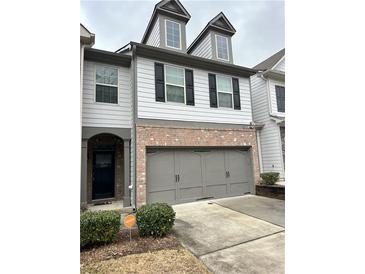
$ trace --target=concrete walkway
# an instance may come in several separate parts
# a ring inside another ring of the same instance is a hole
[[[175,233],[185,247],[205,263],[210,270],[214,273],[284,273],[284,206],[273,199],[249,195],[239,197],[177,205],[173,206],[176,213],[176,220],[174,228]]]

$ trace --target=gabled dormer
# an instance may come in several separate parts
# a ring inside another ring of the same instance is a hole
[[[178,0],[164,0],[156,4],[141,43],[153,46],[172,50],[180,52],[186,53],[186,23],[189,21],[191,16]]]
[[[201,57],[229,63],[233,63],[233,59],[232,44],[231,38],[236,31],[225,15],[221,12],[210,21],[198,36],[189,47],[186,52],[190,54]]]

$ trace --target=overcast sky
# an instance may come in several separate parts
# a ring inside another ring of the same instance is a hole
[[[191,18],[186,27],[188,47],[209,21],[221,11],[225,14],[237,31],[232,38],[234,63],[241,66],[252,67],[278,51],[285,47],[284,6],[284,1],[246,1],[242,0],[232,1],[223,1],[181,0],[181,2],[191,15]],[[142,38],[155,5],[160,0],[145,1],[132,0],[114,1],[94,1],[81,1],[80,6],[80,22],[87,28],[96,35],[96,41],[94,48],[113,51],[118,49],[131,41],[140,42]]]

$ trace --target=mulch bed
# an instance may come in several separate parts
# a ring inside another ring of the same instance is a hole
[[[132,231],[132,242],[129,238],[129,230],[122,230],[118,233],[117,238],[113,243],[101,246],[83,250],[80,253],[80,274],[113,274],[130,273],[147,274],[157,273],[212,274],[201,261],[200,261],[180,244],[178,240],[171,234],[163,238],[143,237],[138,237],[138,232],[136,229]]]
[[[132,241],[130,241],[129,236],[129,230],[123,229],[118,233],[116,241],[110,244],[93,248],[91,249],[82,250],[80,254],[80,263],[84,264],[122,257],[127,255],[136,254],[161,250],[166,249],[178,249],[183,248],[178,241],[173,235],[169,235],[163,238],[143,237],[139,237],[136,229],[132,230]]]
[[[285,200],[285,186],[279,185],[256,185],[256,195],[261,196],[283,200]]]

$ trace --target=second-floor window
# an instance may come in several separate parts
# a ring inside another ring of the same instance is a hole
[[[275,86],[276,93],[277,111],[285,113],[285,87],[281,86]]]
[[[109,67],[97,66],[96,69],[96,75],[95,100],[96,102],[116,104],[118,103],[118,69]]]
[[[181,29],[180,24],[169,20],[165,20],[166,34],[166,46],[169,47],[179,49],[181,49],[181,43],[180,38],[181,40]]]
[[[175,67],[169,66],[165,66],[165,70],[166,70],[165,74],[166,94],[167,101],[172,102],[181,103],[185,103],[185,82],[184,69],[182,68]]]
[[[217,75],[216,77],[217,81],[218,102],[218,107],[232,108],[233,103],[232,102],[232,97],[233,99],[232,92],[232,82],[231,78]]]
[[[228,47],[228,41],[227,37],[222,36],[218,35],[216,35],[216,43],[217,57],[218,59],[227,60],[227,61],[229,60]]]

